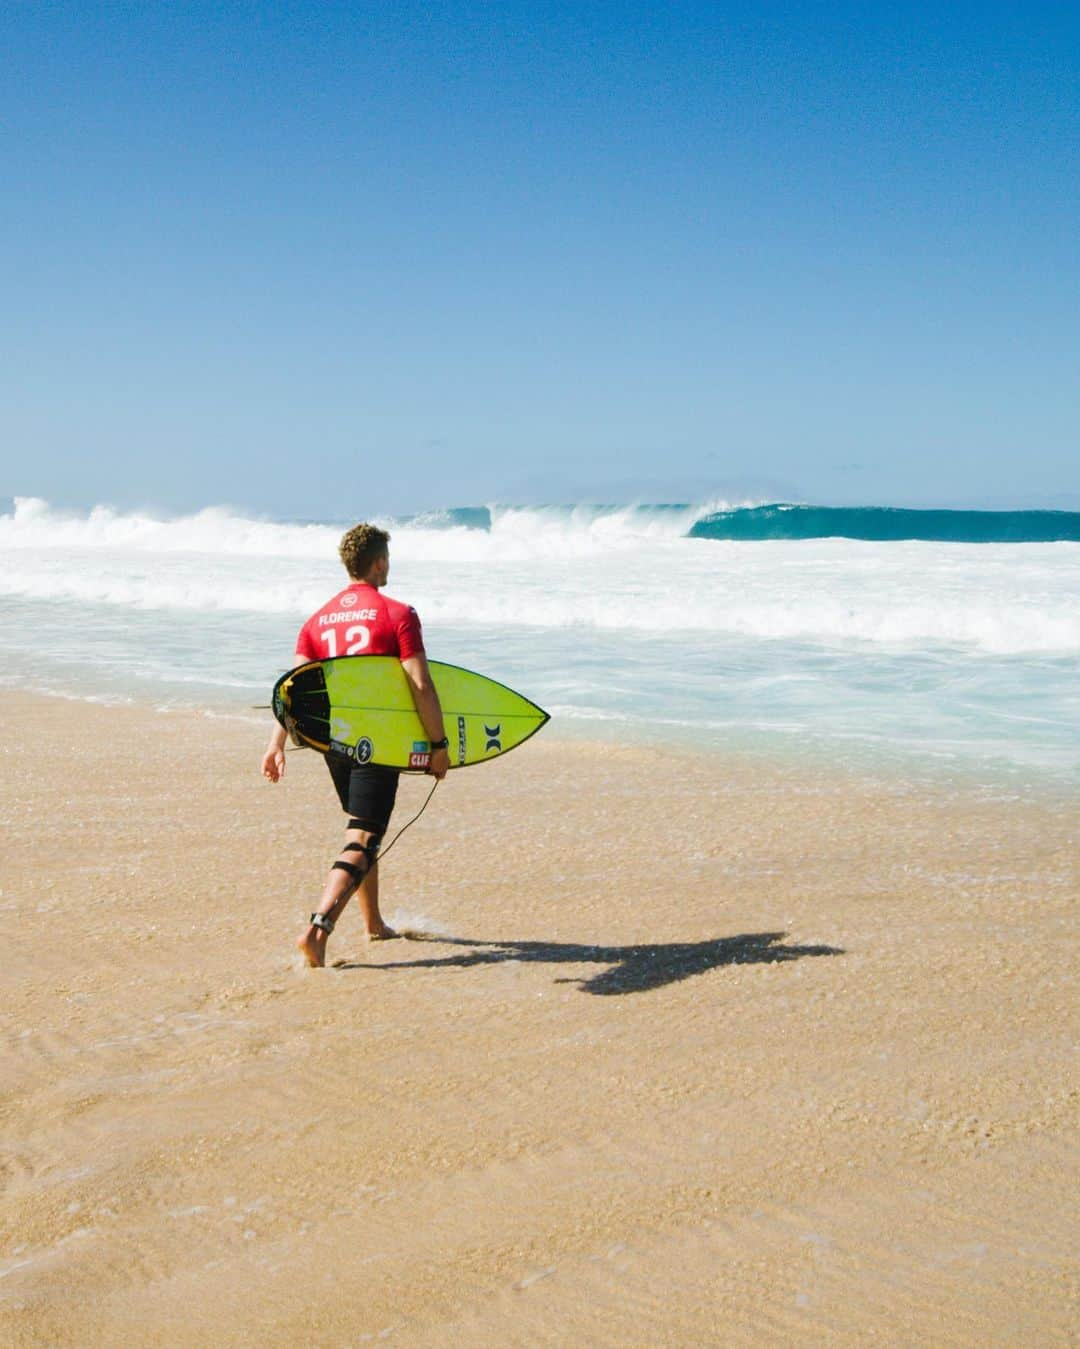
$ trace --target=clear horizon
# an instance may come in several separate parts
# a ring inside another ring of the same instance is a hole
[[[1080,15],[1052,6],[957,5],[937,15],[876,5],[748,6],[348,5],[292,4],[252,10],[220,5],[10,7],[0,19],[0,160],[9,189],[0,235],[6,322],[1,336],[0,497],[41,496],[57,506],[183,513],[219,503],[284,519],[407,513],[493,501],[522,504],[730,499],[953,509],[1080,509],[1077,214],[1080,167]]]

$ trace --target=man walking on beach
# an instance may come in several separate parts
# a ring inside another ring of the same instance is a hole
[[[363,522],[344,534],[338,551],[351,581],[302,626],[296,645],[297,663],[348,655],[396,655],[402,663],[417,712],[432,746],[429,773],[442,781],[450,766],[441,706],[429,672],[419,618],[413,608],[378,593],[387,583],[389,572],[389,533]],[[322,895],[306,931],[296,943],[311,967],[324,967],[327,939],[353,894],[357,892],[368,938],[386,939],[396,935],[383,921],[379,910],[377,855],[395,803],[399,770],[373,764],[360,764],[328,752],[326,762],[344,811],[350,816],[341,856],[333,863]],[[263,776],[277,783],[285,773],[285,729],[276,725],[261,762]]]

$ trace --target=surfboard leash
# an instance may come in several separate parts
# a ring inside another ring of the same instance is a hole
[[[439,778],[433,782],[432,787],[416,815],[400,828],[386,847],[380,850],[378,859],[380,863],[408,828],[409,828],[422,816],[432,798],[439,783]]]
[[[431,789],[417,814],[404,824],[394,836],[390,843],[380,850],[378,861],[382,861],[408,828],[418,821],[427,808],[434,795],[435,791],[439,784],[439,780],[435,779]],[[305,749],[309,746],[288,746],[284,747],[285,751]],[[263,707],[253,707],[253,710],[270,710],[270,704]]]

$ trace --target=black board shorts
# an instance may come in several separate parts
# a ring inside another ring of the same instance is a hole
[[[400,773],[398,769],[372,764],[359,765],[344,756],[327,753],[325,760],[343,809],[353,818],[361,822],[360,827],[380,836],[386,833],[395,803]]]

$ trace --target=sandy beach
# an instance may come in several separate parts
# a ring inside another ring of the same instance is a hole
[[[560,742],[554,728],[502,761],[451,776],[382,866],[384,913],[417,938],[369,945],[351,908],[332,937],[328,971],[305,970],[293,947],[339,843],[341,818],[318,756],[297,752],[276,788],[257,774],[265,728],[242,721],[8,696],[0,754],[4,936],[0,1340],[4,1345],[402,1345],[1067,1344],[1080,1337],[1076,1221],[1075,802],[1003,799],[859,777],[808,776],[746,757],[674,757],[641,749]],[[404,783],[395,825],[419,808],[429,780]]]

